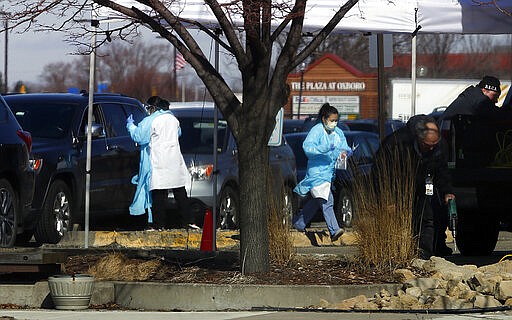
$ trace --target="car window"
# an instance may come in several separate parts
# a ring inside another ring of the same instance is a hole
[[[355,136],[351,136],[351,137],[347,139],[350,147],[353,148],[354,153],[353,154],[354,161],[359,164],[364,164],[371,163],[374,155],[374,153],[366,138],[362,136]]]
[[[0,122],[4,122],[7,121],[7,109],[4,103],[2,103],[4,102],[0,103]]]
[[[366,139],[360,137],[359,141],[359,145],[360,159],[361,163],[371,163],[373,158],[373,153]]]
[[[368,137],[367,140],[368,144],[371,149],[373,155],[375,155],[377,152],[380,146],[380,141],[378,137],[376,136],[374,137]]]
[[[99,114],[99,109],[96,104],[93,107],[92,124],[99,124],[104,125],[101,120],[101,116]],[[84,113],[80,127],[80,135],[85,135],[85,129],[87,125],[88,113],[88,108],[84,109]]]
[[[69,131],[74,113],[78,106],[70,103],[48,102],[26,102],[28,103],[12,101],[10,102],[10,106],[16,118],[23,129],[29,131],[33,137],[46,138],[52,139],[65,137]]]
[[[286,140],[288,144],[292,149],[294,153],[296,161],[296,164],[298,168],[304,168],[307,166],[307,162],[308,160],[302,147],[305,136],[297,135],[295,136],[288,136],[287,135]]]
[[[133,115],[135,125],[141,122],[148,114],[141,108],[140,107],[135,105],[130,105],[128,104],[123,106],[125,110],[126,115]]]
[[[178,118],[182,132],[179,140],[182,153],[187,154],[210,154],[213,152],[212,147],[213,146],[214,124],[213,119],[202,119],[187,117]],[[225,149],[225,145],[227,141],[228,128],[226,120],[219,120],[217,128],[218,132],[218,141],[217,148],[218,152],[223,152]]]
[[[378,128],[376,125],[369,123],[359,123],[353,122],[351,123],[347,123],[347,124],[350,128],[350,130],[355,131],[363,131],[374,132],[378,132]]]
[[[114,103],[101,103],[102,110],[105,118],[105,126],[106,132],[108,137],[114,137],[127,136],[129,135],[128,131],[126,127],[126,121],[127,115],[125,112],[122,104]]]

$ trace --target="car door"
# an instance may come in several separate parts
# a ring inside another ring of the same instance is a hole
[[[269,162],[271,173],[273,179],[272,184],[274,188],[274,192],[283,192],[288,190],[282,190],[280,189],[288,183],[285,182],[289,182],[292,184],[296,184],[296,170],[295,157],[291,148],[283,137],[281,145],[277,146],[273,146],[269,147]]]
[[[131,138],[126,128],[126,118],[130,115],[126,112],[133,114],[137,124],[143,117],[142,111],[133,108],[122,103],[112,102],[102,102],[100,106],[104,119],[105,124],[106,138],[105,151],[102,156],[101,160],[101,172],[102,181],[98,181],[108,192],[105,202],[105,207],[111,210],[123,210],[127,209],[133,198],[135,187],[131,182],[132,177],[138,173],[140,154],[140,149]]]
[[[96,103],[93,108],[92,126],[99,125],[103,128],[103,133],[92,137],[91,146],[91,164],[90,187],[90,210],[95,211],[108,210],[109,206],[109,197],[114,203],[115,199],[110,197],[112,190],[105,185],[104,181],[108,180],[112,170],[109,164],[104,161],[107,151],[107,139],[105,131],[105,122],[98,105]],[[85,174],[87,145],[86,138],[82,139],[80,156],[79,158],[81,171]],[[88,118],[88,110],[86,107],[83,112],[82,120],[80,126],[79,136],[86,137],[86,130]],[[80,180],[85,182],[85,179]]]

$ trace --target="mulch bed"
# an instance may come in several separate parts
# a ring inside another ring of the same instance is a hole
[[[335,257],[323,258],[318,258],[306,256],[297,256],[285,266],[271,266],[270,272],[262,274],[241,275],[239,263],[235,262],[225,262],[208,259],[201,259],[190,261],[172,261],[164,258],[156,259],[129,258],[121,254],[105,254],[99,255],[70,256],[64,265],[64,269],[67,274],[80,273],[92,274],[99,280],[140,281],[151,281],[171,283],[243,284],[277,285],[359,285],[396,282],[390,272],[380,272],[374,269],[360,266]]]

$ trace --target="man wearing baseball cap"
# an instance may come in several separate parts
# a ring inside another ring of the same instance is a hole
[[[501,93],[500,82],[496,77],[485,75],[482,79],[476,86],[470,86],[463,91],[448,107],[440,117],[438,121],[443,126],[442,121],[452,119],[458,115],[491,116],[496,115],[501,109],[495,105]],[[439,201],[435,202],[437,197],[433,197],[432,207],[434,212],[434,254],[437,256],[444,256],[452,254],[452,249],[446,245],[446,236],[445,231],[449,224],[446,205]]]
[[[500,82],[495,76],[484,76],[482,80],[475,86],[471,86],[467,88],[452,102],[441,116],[439,120],[450,119],[457,115],[474,115],[485,114],[490,112],[499,110],[495,105],[501,93]]]

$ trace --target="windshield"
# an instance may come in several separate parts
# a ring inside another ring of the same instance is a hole
[[[23,129],[31,132],[32,137],[47,138],[51,139],[62,138],[66,136],[69,130],[73,114],[77,107],[78,106],[70,104],[48,103],[22,103],[10,102],[9,105]]]
[[[179,118],[182,134],[180,138],[180,146],[183,154],[213,154],[213,142],[214,124],[213,119],[200,119],[183,117],[185,118]],[[225,150],[227,139],[227,122],[224,120],[219,120],[217,128],[218,132],[217,152],[222,152]]]

